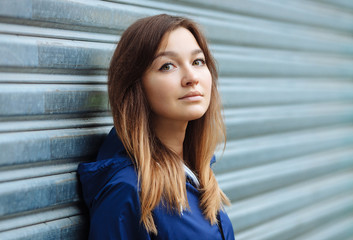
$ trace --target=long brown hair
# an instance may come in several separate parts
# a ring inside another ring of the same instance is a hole
[[[220,97],[217,88],[217,82],[218,76],[215,62],[208,48],[207,41],[194,22],[186,18],[162,14],[141,19],[132,24],[123,34],[111,60],[108,76],[108,92],[115,128],[127,152],[133,161],[137,170],[140,189],[139,193],[141,206],[141,220],[148,232],[158,234],[152,215],[152,210],[160,203],[179,213],[188,206],[185,183],[185,176],[182,160],[170,149],[163,144],[156,136],[151,126],[150,117],[151,111],[145,96],[142,85],[142,76],[151,64],[158,49],[163,36],[180,27],[186,28],[192,33],[204,54],[207,66],[212,76],[212,85],[210,106],[204,115],[199,119],[188,122],[184,143],[184,159],[199,178],[200,205],[206,218],[213,224],[217,223],[217,214],[223,203],[229,204],[229,201],[218,185],[210,165],[210,161],[218,144],[225,141],[225,129],[221,113]]]

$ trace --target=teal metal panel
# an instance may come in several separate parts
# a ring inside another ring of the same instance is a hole
[[[223,102],[228,141],[224,152],[217,152],[218,161],[214,168],[219,184],[233,202],[226,210],[232,220],[237,240],[301,240],[350,239],[353,234],[353,77],[353,4],[347,0],[288,1],[272,0],[220,0],[165,1],[153,0],[86,1],[82,0],[2,0],[0,4],[0,54],[7,57],[0,58],[0,239],[86,239],[88,226],[86,209],[82,205],[80,190],[75,171],[79,162],[93,160],[101,142],[113,124],[109,111],[106,89],[106,73],[113,50],[123,31],[138,18],[161,13],[184,15],[196,20],[202,27],[208,37],[220,71],[220,90]]]

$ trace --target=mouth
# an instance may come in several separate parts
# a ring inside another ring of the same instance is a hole
[[[188,93],[187,94],[180,98],[178,98],[182,100],[183,99],[197,98],[200,98],[204,96],[198,91],[192,91]]]

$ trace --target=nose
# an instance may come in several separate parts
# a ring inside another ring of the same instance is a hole
[[[183,87],[196,85],[197,84],[199,83],[199,77],[196,69],[193,69],[192,65],[184,69],[181,83]]]

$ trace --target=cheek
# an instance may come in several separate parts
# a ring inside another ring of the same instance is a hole
[[[167,95],[165,90],[163,91],[157,91],[154,93],[152,92],[151,91],[149,96],[147,96],[147,100],[151,110],[154,114],[162,116],[169,116],[171,112],[172,106],[174,106],[174,102],[171,99],[169,95]]]
[[[156,78],[146,78],[144,79],[143,80],[143,86],[145,95],[149,104],[151,108],[154,112],[158,112],[162,110],[168,103],[171,96],[170,95],[170,88],[164,79]]]
[[[205,85],[204,86],[205,92],[207,92],[208,99],[207,100],[207,110],[209,107],[212,96],[212,77],[210,73],[207,76],[207,81],[205,81]]]
[[[210,72],[208,71],[207,75],[206,73],[205,76],[204,87],[206,91],[207,91],[209,96],[211,97],[212,81],[212,77]]]

